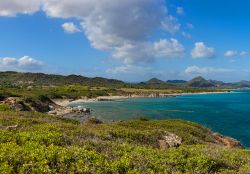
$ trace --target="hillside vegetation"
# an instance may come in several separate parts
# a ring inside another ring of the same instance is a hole
[[[121,86],[125,83],[123,82],[118,80],[102,78],[101,77],[91,78],[86,77],[77,75],[71,75],[67,76],[59,75],[48,74],[38,73],[29,73],[9,72],[0,72],[0,84],[6,83],[7,84],[29,85],[77,85],[98,86]]]
[[[94,120],[90,120],[82,125],[75,121],[33,112],[20,112],[2,111],[0,114],[0,173],[96,173],[108,174],[115,173],[171,173],[180,174],[195,173],[199,174],[204,173],[215,173],[234,174],[239,173],[246,174],[250,169],[250,151],[226,147],[222,144],[218,143],[216,136],[209,130],[194,123],[176,120],[156,121],[148,121],[144,119],[125,122],[101,123]],[[161,148],[158,141],[163,139],[166,132],[174,133],[182,139],[182,143],[179,147],[171,148]]]
[[[250,87],[250,82],[246,81],[243,81],[235,83],[226,83],[221,81],[211,80],[207,80],[202,77],[197,77],[189,81],[179,80],[173,80],[163,81],[156,78],[153,78],[147,81],[139,83],[126,83],[122,81],[113,79],[109,79],[100,77],[91,78],[78,75],[69,75],[67,76],[50,74],[36,73],[24,73],[8,71],[9,72],[0,72],[0,84],[11,85],[22,85],[51,86],[55,86],[74,85],[78,86],[80,85],[94,87],[125,88],[134,88],[157,89],[180,89],[188,91],[188,90],[192,90],[195,88],[203,88],[203,90],[209,89],[212,90],[223,88],[233,88]]]

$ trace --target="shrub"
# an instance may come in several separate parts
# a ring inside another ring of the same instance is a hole
[[[95,124],[100,124],[104,123],[100,120],[94,117],[87,119],[86,123]]]
[[[5,111],[11,111],[11,107],[9,105],[1,104],[0,105],[0,112]]]

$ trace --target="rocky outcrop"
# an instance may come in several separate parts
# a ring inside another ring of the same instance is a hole
[[[3,104],[9,105],[11,108],[12,109],[16,111],[31,111],[32,109],[27,105],[21,101],[20,101],[18,97],[10,97],[1,102]]]
[[[170,148],[175,147],[179,147],[182,143],[182,138],[181,138],[175,134],[170,132],[166,132],[165,130],[163,138],[164,139],[158,140],[159,147],[162,149]]]
[[[222,134],[216,133],[211,134],[213,135],[215,143],[217,144],[231,148],[236,148],[243,149],[244,147],[239,141],[230,137],[226,137],[221,135]]]
[[[91,113],[91,112],[90,108],[79,107],[73,108],[75,107],[59,107],[53,110],[48,112],[48,114],[52,115],[61,116],[81,116],[90,115]]]

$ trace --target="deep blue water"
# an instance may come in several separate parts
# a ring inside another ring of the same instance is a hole
[[[107,120],[124,120],[131,119],[142,116],[152,119],[182,119],[196,122],[208,127],[214,131],[219,132],[224,135],[233,137],[241,141],[246,147],[250,147],[250,90],[241,90],[236,92],[220,94],[192,95],[186,95],[173,98],[150,98],[132,99],[110,102],[101,102],[80,104],[93,109],[93,115],[100,119]]]

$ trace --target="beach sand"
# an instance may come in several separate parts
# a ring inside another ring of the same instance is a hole
[[[52,101],[58,105],[66,107],[67,106],[71,104],[80,103],[98,102],[99,101],[112,101],[124,99],[135,98],[153,98],[151,97],[137,95],[134,95],[130,96],[102,96],[95,98],[85,98],[73,100],[74,99],[56,99]],[[161,97],[173,97],[185,95],[192,95],[197,94],[201,95],[208,94],[217,94],[228,93],[228,91],[224,91],[226,92],[209,92],[191,93],[178,93],[166,94],[162,94]]]

